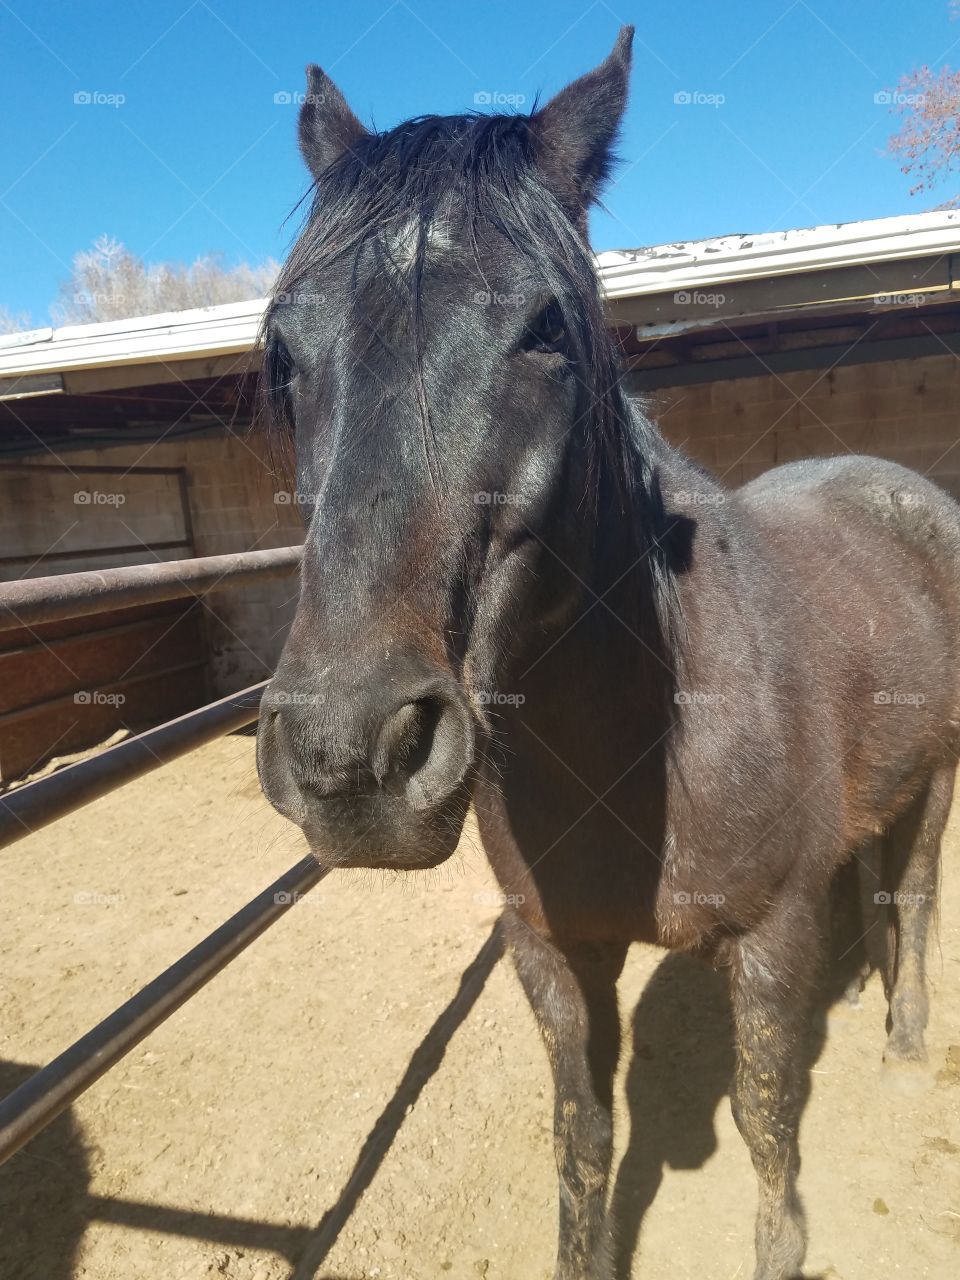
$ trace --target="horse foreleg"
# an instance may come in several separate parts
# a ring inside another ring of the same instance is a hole
[[[755,1280],[792,1280],[800,1275],[806,1244],[804,1217],[796,1185],[799,1171],[798,1131],[808,1077],[805,1040],[821,956],[822,942],[817,920],[797,908],[767,921],[761,928],[739,940],[734,949],[731,985],[737,1055],[734,1085],[731,1096],[734,1119],[750,1153],[759,1183]]]
[[[620,1031],[615,984],[623,965],[626,947],[607,944],[582,944],[566,950],[545,941],[508,912],[505,921],[516,970],[538,1022],[552,1068],[555,1090],[554,1123],[556,1161],[559,1175],[559,1244],[555,1280],[613,1280],[612,1250],[606,1218],[606,1193],[612,1155],[612,1106],[613,1080],[620,1049]]]

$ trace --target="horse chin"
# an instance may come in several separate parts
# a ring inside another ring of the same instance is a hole
[[[428,814],[414,811],[381,813],[367,824],[357,815],[348,823],[341,813],[336,821],[314,815],[311,821],[302,824],[311,852],[316,860],[326,869],[368,868],[403,872],[429,870],[444,863],[457,849],[469,802],[469,793],[465,790]]]
[[[451,850],[437,852],[429,857],[422,854],[408,856],[400,854],[379,858],[372,856],[344,861],[333,860],[332,865],[337,868],[359,868],[407,872],[426,871],[437,867],[447,860],[453,851]],[[315,853],[314,856],[324,865],[321,855]]]

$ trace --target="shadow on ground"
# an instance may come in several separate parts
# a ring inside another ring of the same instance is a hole
[[[666,1169],[693,1170],[702,1167],[717,1148],[716,1111],[729,1090],[734,1068],[734,1034],[726,976],[691,954],[667,953],[645,987],[632,1018],[632,1041],[624,1050],[632,1054],[626,1084],[629,1133],[628,1145],[615,1176],[609,1207],[617,1244],[615,1269],[618,1280],[630,1280],[633,1269],[643,1265],[638,1249],[643,1218],[656,1197]],[[872,882],[852,867],[838,875],[831,896],[830,956],[820,980],[819,1000],[811,1018],[805,1056],[805,1105],[810,1085],[810,1071],[824,1049],[830,1007],[843,1000],[852,983],[854,990],[871,970],[884,967],[883,930],[873,927],[881,921],[869,906]],[[744,1206],[743,1213],[752,1214],[753,1204]],[[678,1244],[685,1229],[679,1224]]]
[[[0,1217],[4,1225],[0,1237],[0,1277],[21,1280],[74,1280],[79,1243],[87,1226],[95,1219],[132,1228],[277,1253],[294,1263],[314,1234],[310,1228],[281,1226],[224,1215],[198,1213],[160,1205],[97,1196],[90,1193],[90,1155],[71,1111],[66,1111],[0,1168]],[[27,1064],[0,1062],[0,1096],[4,1097],[25,1082],[37,1068]],[[326,1277],[317,1280],[351,1280],[348,1277]]]
[[[632,1021],[632,1044],[624,1047],[632,1055],[626,1081],[629,1133],[628,1146],[616,1173],[611,1202],[617,1242],[617,1273],[621,1280],[629,1280],[643,1217],[655,1198],[666,1168],[693,1170],[702,1166],[718,1147],[714,1118],[719,1103],[728,1091],[734,1063],[732,1026],[726,980],[704,963],[688,955],[670,954],[659,964],[637,1004]]]
[[[443,1061],[448,1042],[472,1008],[504,949],[498,925],[461,977],[460,987],[415,1051],[391,1099],[362,1146],[353,1171],[334,1204],[317,1227],[275,1225],[255,1220],[98,1196],[90,1194],[90,1156],[71,1111],[65,1112],[0,1168],[0,1214],[4,1228],[0,1236],[0,1277],[21,1280],[73,1280],[79,1244],[87,1226],[95,1220],[147,1231],[273,1253],[285,1258],[297,1280],[355,1280],[359,1278],[319,1272],[320,1267],[390,1148],[412,1104]],[[5,1097],[31,1077],[37,1067],[3,1061],[0,1065],[0,1097]]]
[[[442,1063],[449,1040],[470,1012],[504,948],[497,926],[461,977],[460,987],[414,1053],[392,1097],[359,1152],[352,1174],[318,1225],[289,1227],[253,1220],[91,1195],[90,1156],[71,1112],[66,1112],[0,1169],[0,1210],[5,1226],[0,1238],[0,1276],[28,1280],[72,1280],[79,1243],[88,1224],[95,1219],[141,1230],[275,1253],[291,1266],[291,1280],[356,1280],[320,1271],[340,1233],[388,1152],[411,1105]],[[612,1188],[611,1207],[618,1242],[617,1277],[628,1280],[635,1265],[643,1218],[658,1192],[666,1169],[700,1168],[717,1148],[716,1111],[729,1088],[733,1067],[733,1032],[725,977],[691,955],[667,954],[647,984],[633,1013],[627,1085],[629,1139]],[[864,964],[864,949],[853,931],[863,928],[862,918],[855,911],[841,934],[817,1014],[812,1020],[806,1065],[812,1066],[824,1046],[827,1008]],[[31,1065],[0,1062],[0,1096],[6,1096],[33,1073]]]
[[[89,1154],[71,1114],[67,1111],[0,1169],[0,1216],[4,1224],[0,1237],[0,1275],[25,1280],[73,1280],[75,1255],[86,1224],[86,1207],[89,1178]],[[0,1096],[5,1097],[33,1074],[35,1066],[0,1061]]]

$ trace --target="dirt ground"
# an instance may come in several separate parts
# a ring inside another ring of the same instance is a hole
[[[361,1280],[550,1280],[556,1225],[549,1072],[538,1035],[508,960],[493,964],[491,943],[457,992],[498,915],[493,885],[476,841],[468,838],[451,864],[411,879],[352,872],[330,877],[0,1172],[0,1280],[200,1280]],[[3,851],[3,962],[0,971],[0,1087],[5,1094],[302,856],[300,836],[266,807],[256,783],[252,740],[234,735],[201,750]],[[880,1080],[885,1006],[875,977],[860,1010],[832,1023],[803,1125],[803,1188],[810,1225],[809,1273],[837,1280],[948,1280],[960,1271],[960,816],[956,806],[947,840],[940,946],[930,958],[934,992],[929,1042],[936,1079],[917,1097],[890,1093]],[[620,1077],[614,1200],[620,1225],[622,1275],[670,1280],[750,1277],[755,1184],[747,1155],[732,1122],[727,1091],[731,1054],[723,989],[714,975],[688,958],[635,948],[620,985],[627,1052]]]

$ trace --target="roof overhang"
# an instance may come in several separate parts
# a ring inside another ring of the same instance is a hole
[[[912,258],[934,257],[960,250],[960,210],[942,210],[928,213],[761,234],[726,236],[701,241],[661,245],[646,249],[601,252],[597,259],[606,296],[611,299],[711,287],[720,284],[842,267],[859,267]]]
[[[631,330],[636,342],[649,344],[741,322],[770,322],[799,317],[825,317],[960,301],[960,211],[946,211],[755,235],[742,235],[598,254],[597,263],[612,325]],[[258,338],[267,301],[257,300],[104,323],[41,329],[0,337],[0,400],[92,391],[247,372],[256,366]]]
[[[0,398],[49,393],[58,390],[79,394],[96,389],[218,376],[225,371],[242,372],[255,349],[267,300],[255,300],[102,323],[41,329],[0,337]],[[50,379],[60,374],[61,386],[44,387],[37,379]]]

